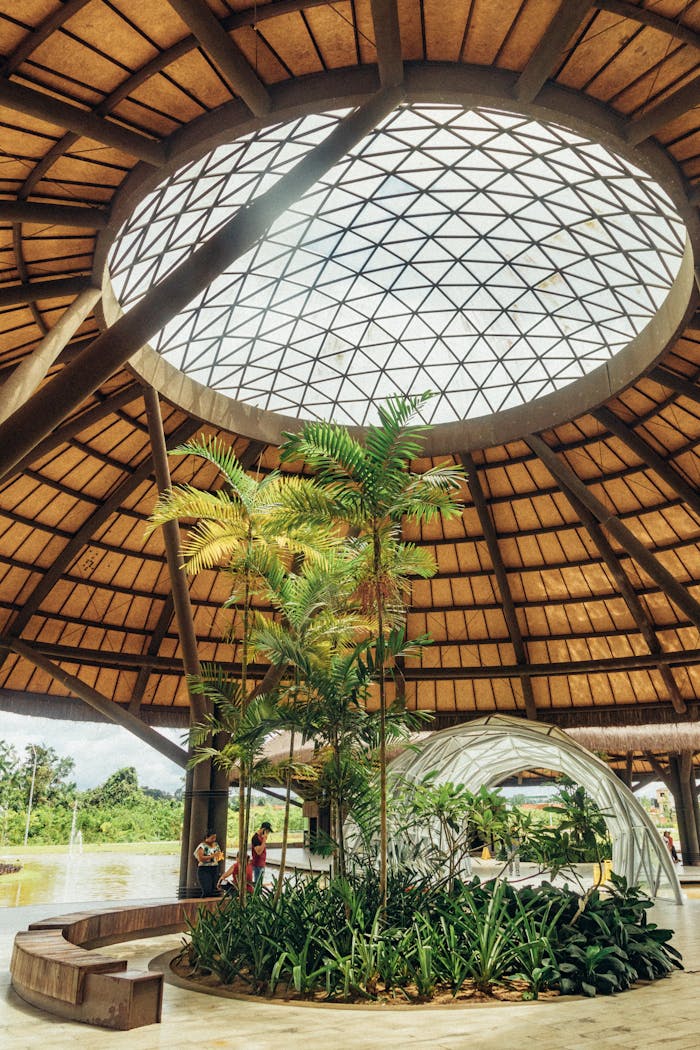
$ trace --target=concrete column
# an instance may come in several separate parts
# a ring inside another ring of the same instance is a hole
[[[700,809],[698,801],[697,786],[695,780],[695,773],[693,765],[693,751],[683,751],[680,757],[680,765],[684,798],[684,803],[687,813],[687,820],[691,834],[691,842],[694,834],[694,857],[686,862],[694,865],[700,865]]]
[[[186,770],[185,788],[183,800],[183,825],[181,839],[178,892],[178,899],[185,899],[191,895],[187,876],[189,863],[189,854],[192,808],[191,804],[193,785],[193,773],[191,768]]]
[[[694,865],[700,863],[700,852],[698,848],[698,835],[693,810],[692,800],[689,789],[689,784],[684,786],[681,756],[678,754],[669,756],[669,768],[672,792],[676,808],[676,812],[682,857],[685,864]]]

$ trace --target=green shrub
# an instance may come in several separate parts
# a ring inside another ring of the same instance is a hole
[[[670,943],[671,932],[646,921],[652,902],[639,890],[613,875],[610,893],[590,892],[586,895],[548,885],[516,889],[504,881],[457,883],[451,891],[396,874],[390,879],[386,918],[382,926],[376,877],[371,872],[326,881],[299,877],[285,882],[279,901],[265,891],[251,895],[242,909],[237,899],[224,900],[213,912],[202,911],[190,930],[186,951],[194,972],[215,974],[225,985],[241,978],[256,994],[272,994],[280,986],[305,997],[320,994],[330,999],[363,1000],[399,993],[407,998],[427,998],[435,991],[449,990],[453,996],[468,988],[489,992],[497,985],[520,981],[526,998],[535,998],[546,989],[591,996],[622,991],[639,979],[653,980],[681,967],[680,955]]]

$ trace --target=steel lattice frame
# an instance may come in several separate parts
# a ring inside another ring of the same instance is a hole
[[[397,108],[274,224],[263,241],[228,268],[152,339],[151,346],[196,381],[264,410],[355,425],[376,421],[376,403],[391,395],[438,390],[426,413],[426,422],[443,423],[482,416],[529,403],[582,377],[606,361],[642,331],[665,300],[681,265],[685,232],[668,196],[647,173],[604,147],[562,127],[497,110],[416,104]],[[270,187],[341,119],[337,113],[313,114],[260,129],[185,166],[147,196],[121,230],[110,253],[111,281],[125,310],[240,209]]]
[[[683,897],[672,860],[657,830],[639,801],[606,764],[556,727],[501,715],[493,715],[433,734],[395,759],[390,766],[391,781],[401,783],[401,791],[410,791],[410,783],[419,781],[434,771],[436,783],[450,782],[462,784],[472,792],[494,787],[506,778],[532,768],[543,768],[563,773],[585,788],[602,812],[613,843],[613,870],[627,879],[630,885],[643,885],[653,897],[661,896],[660,890],[670,890],[677,904],[683,904]],[[420,856],[424,846],[412,834],[411,845],[416,856]],[[394,852],[405,850],[405,843],[395,837],[392,846]]]

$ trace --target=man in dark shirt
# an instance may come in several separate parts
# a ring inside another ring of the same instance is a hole
[[[266,846],[269,833],[272,829],[270,822],[263,822],[254,834],[252,838],[252,861],[254,889],[264,877],[266,862]]]

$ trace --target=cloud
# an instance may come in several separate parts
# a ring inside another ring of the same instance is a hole
[[[29,744],[40,744],[54,748],[59,756],[72,758],[75,764],[73,776],[79,790],[86,790],[104,782],[113,772],[127,766],[135,766],[141,787],[152,787],[171,792],[184,785],[184,771],[159,753],[121,727],[102,723],[63,721],[17,714],[3,713],[0,731],[0,738],[13,746],[21,755]],[[164,729],[157,732],[182,746],[182,730]]]

